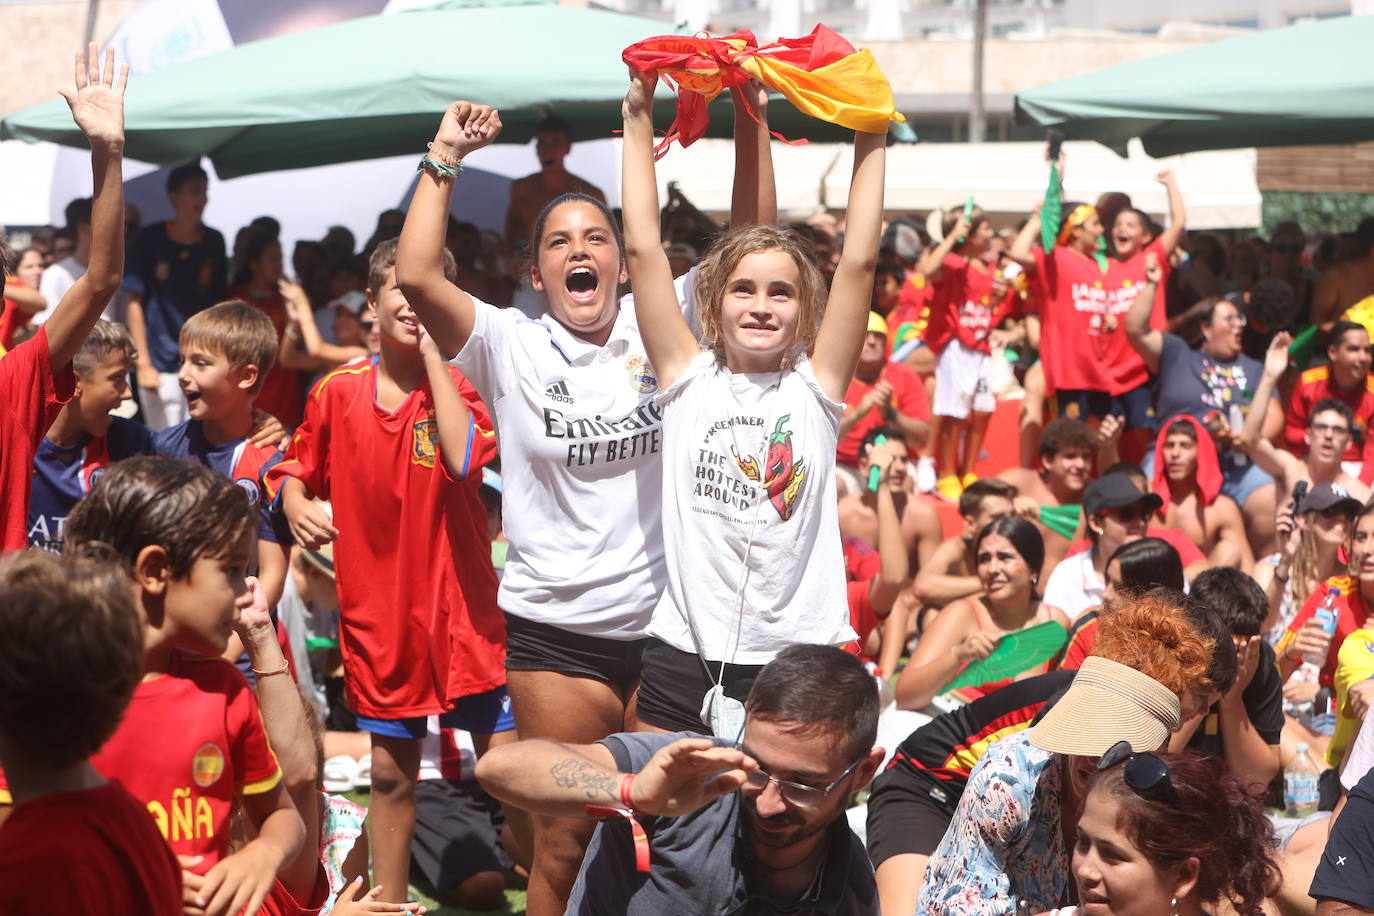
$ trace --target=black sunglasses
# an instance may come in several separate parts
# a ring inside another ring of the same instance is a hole
[[[1125,766],[1123,773],[1125,783],[1140,797],[1149,801],[1158,801],[1177,806],[1179,800],[1171,781],[1169,766],[1155,753],[1135,753],[1129,742],[1124,740],[1115,744],[1098,760],[1097,771],[1102,772],[1124,762]]]

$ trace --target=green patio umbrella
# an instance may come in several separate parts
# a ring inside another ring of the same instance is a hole
[[[1130,138],[1140,137],[1148,154],[1158,158],[1196,150],[1284,145],[1327,144],[1374,139],[1374,69],[1369,66],[1369,49],[1374,42],[1374,16],[1333,18],[1309,24],[1278,28],[1167,54],[1128,62],[1017,94],[1015,106],[1018,119],[1059,129],[1072,138],[1096,140],[1124,155]]]
[[[418,162],[446,104],[459,97],[490,104],[502,110],[502,142],[527,143],[543,113],[554,112],[569,124],[575,140],[611,137],[621,124],[620,103],[629,82],[620,51],[633,42],[673,30],[660,21],[603,11],[560,6],[550,0],[480,0],[391,15],[364,17],[243,45],[159,71],[133,77],[126,102],[127,156],[166,166],[209,155],[221,179],[262,172],[415,153]],[[45,140],[84,148],[85,142],[61,99],[20,111],[0,121],[0,139]],[[837,140],[853,136],[841,128],[801,116],[790,104],[781,101],[769,106],[771,126],[789,138]],[[733,119],[729,103],[713,105],[713,134],[728,137]],[[655,116],[665,129],[672,119],[673,100],[664,88]]]

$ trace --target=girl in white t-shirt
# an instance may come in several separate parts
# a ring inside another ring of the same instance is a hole
[[[857,134],[844,248],[828,294],[809,247],[792,233],[767,226],[734,227],[716,243],[699,268],[695,288],[704,341],[698,341],[680,312],[659,228],[659,203],[653,159],[652,97],[656,73],[636,73],[624,104],[623,194],[627,259],[643,338],[660,387],[657,402],[664,411],[663,527],[668,583],[650,624],[637,710],[641,723],[666,730],[701,729],[707,720],[720,736],[737,727],[741,701],[758,669],[789,643],[841,645],[855,639],[847,609],[834,480],[834,462],[843,397],[857,364],[866,328],[882,215],[885,134]]]
[[[486,106],[456,101],[447,110],[425,161],[400,240],[396,263],[396,282],[433,338],[475,385],[491,411],[500,444],[504,529],[510,545],[498,600],[506,616],[508,688],[520,737],[586,744],[634,727],[632,708],[647,624],[666,582],[660,515],[663,442],[657,380],[649,364],[633,308],[617,299],[626,275],[617,223],[602,201],[583,194],[564,194],[548,204],[538,218],[531,243],[530,285],[544,298],[545,314],[536,320],[481,302],[444,278],[440,259],[459,160],[494,141],[501,128],[499,114]],[[594,824],[591,820],[539,818],[534,822],[534,861],[529,884],[530,911],[563,912]],[[777,217],[765,111],[755,122],[740,105],[736,119],[736,147],[747,174],[737,170],[732,219],[772,222]]]

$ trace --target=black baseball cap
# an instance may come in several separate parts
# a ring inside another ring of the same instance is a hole
[[[1152,512],[1157,511],[1163,504],[1162,498],[1157,494],[1142,492],[1135,484],[1130,477],[1122,473],[1113,473],[1104,476],[1090,483],[1085,490],[1082,504],[1085,517],[1092,517],[1106,510],[1142,503],[1147,504]]]
[[[1327,483],[1311,487],[1304,495],[1298,508],[1298,514],[1304,514],[1314,511],[1325,511],[1342,508],[1353,514],[1358,513],[1363,506],[1340,485]]]

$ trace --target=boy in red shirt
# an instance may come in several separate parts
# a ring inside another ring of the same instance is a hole
[[[0,755],[17,807],[0,830],[0,897],[7,912],[75,916],[98,912],[179,916],[182,911],[181,870],[143,805],[117,781],[104,779],[88,758],[113,734],[142,674],[142,632],[127,580],[113,564],[31,551],[14,555],[0,566]]]
[[[91,761],[99,772],[119,779],[146,807],[182,865],[187,904],[212,912],[253,911],[274,889],[278,870],[294,860],[305,838],[302,823],[284,787],[253,696],[242,673],[216,656],[224,651],[235,616],[252,598],[245,574],[253,555],[257,515],[244,490],[214,471],[189,461],[137,456],[113,465],[72,512],[66,527],[67,551],[79,555],[114,556],[132,581],[143,620],[143,678],[118,730]],[[253,839],[229,854],[231,810],[240,804]]]
[[[95,44],[90,45],[86,58],[76,54],[76,90],[59,90],[71,108],[74,120],[91,144],[94,191],[91,221],[91,249],[87,272],[72,285],[34,337],[0,357],[0,388],[5,394],[0,411],[0,551],[24,549],[33,457],[48,426],[72,393],[74,380],[69,363],[119,286],[123,264],[124,212],[121,157],[124,149],[123,97],[127,82],[127,65],[123,66],[117,84],[114,78],[114,50],[106,49],[103,77]],[[0,235],[0,278],[13,271],[13,254]]]
[[[387,901],[405,900],[415,814],[414,795],[427,716],[442,713],[441,724],[472,731],[479,750],[514,736],[504,673],[505,626],[496,602],[497,581],[492,566],[485,510],[479,496],[481,468],[495,456],[495,439],[488,413],[470,382],[445,362],[395,284],[395,239],[379,244],[370,261],[368,294],[378,316],[382,350],[373,360],[349,364],[324,377],[309,395],[304,418],[282,462],[267,472],[268,490],[280,503],[298,543],[312,549],[334,541],[346,694],[360,727],[372,737],[372,836],[375,876]],[[310,499],[317,496],[331,501],[333,518]],[[449,254],[444,265],[451,282],[456,269]]]
[[[934,412],[941,419],[936,434],[937,489],[947,500],[957,500],[962,488],[976,480],[973,471],[997,399],[988,386],[991,333],[1009,316],[1020,299],[984,258],[994,238],[993,228],[980,208],[967,215],[955,210],[945,216],[942,241],[922,258],[919,269],[933,286],[926,342],[938,355]]]
[[[908,366],[887,360],[887,339],[890,327],[880,313],[870,312],[864,343],[856,369],[845,395],[846,408],[840,419],[840,437],[837,448],[837,462],[850,468],[858,468],[860,444],[869,431],[881,425],[894,425],[904,433],[912,450],[919,451],[925,446],[929,432],[930,409],[925,387],[919,375]]]
[[[1352,410],[1351,435],[1341,458],[1343,471],[1367,483],[1374,482],[1374,437],[1370,435],[1369,427],[1374,415],[1374,377],[1371,373],[1371,345],[1369,333],[1365,327],[1355,322],[1340,320],[1333,327],[1327,353],[1331,365],[1312,367],[1302,373],[1290,396],[1285,413],[1284,445],[1301,459],[1309,450],[1307,435],[1315,405],[1324,399],[1333,398],[1344,402]]]

